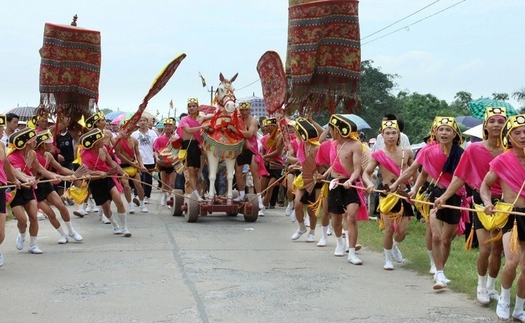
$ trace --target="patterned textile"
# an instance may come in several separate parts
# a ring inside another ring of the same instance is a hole
[[[290,0],[289,15],[289,35],[288,54],[286,67],[288,76],[291,80],[291,96],[288,101],[289,114],[297,110],[301,113],[311,112],[316,113],[330,108],[333,114],[336,105],[341,104],[344,112],[353,112],[360,107],[358,96],[361,58],[358,13],[358,0]]]
[[[40,112],[55,113],[62,108],[64,115],[75,117],[89,110],[90,100],[93,105],[98,99],[98,93],[101,59],[101,39],[100,32],[71,26],[45,23],[43,45],[40,51],[41,58],[40,75],[40,87],[41,99]]]
[[[270,115],[275,113],[282,108],[286,98],[287,83],[282,62],[278,54],[273,51],[268,51],[259,59],[257,66],[257,70],[260,76],[266,110]]]

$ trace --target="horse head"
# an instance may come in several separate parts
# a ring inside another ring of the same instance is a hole
[[[216,92],[217,98],[217,102],[219,106],[219,109],[224,110],[228,113],[232,113],[235,109],[235,104],[236,98],[234,94],[234,89],[232,84],[238,76],[238,72],[228,81],[221,72],[219,76],[221,82],[218,87]]]

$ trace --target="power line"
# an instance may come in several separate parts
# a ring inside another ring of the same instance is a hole
[[[433,5],[442,0],[438,0],[434,2],[407,16],[399,20],[398,20],[391,24],[361,39],[361,41],[374,35],[406,19],[416,14]]]
[[[236,89],[237,90],[241,90],[250,86],[254,84],[256,84],[254,83],[261,81],[258,79],[249,84],[243,87]]]
[[[407,28],[423,21],[436,15],[449,9],[458,5],[463,2],[468,1],[466,0],[462,0],[448,7],[433,14],[423,18],[415,22],[400,28],[394,31],[372,40],[364,43],[360,45],[365,45],[395,33],[404,29],[407,30],[409,29]]]

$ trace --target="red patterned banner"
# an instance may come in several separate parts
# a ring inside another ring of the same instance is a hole
[[[333,110],[336,104],[342,103],[344,112],[351,112],[358,107],[358,96],[361,58],[360,43],[360,37],[357,0],[324,0],[295,4],[291,3],[289,9],[289,45],[287,61],[291,79],[291,96],[288,102],[288,107],[301,113],[316,113],[329,108]]]
[[[259,60],[257,66],[257,70],[260,77],[266,109],[270,116],[281,109],[285,101],[286,95],[286,79],[282,62],[278,54],[273,51],[266,51]]]
[[[46,23],[44,30],[44,39],[42,48],[40,49],[41,61],[39,81],[40,85],[40,91],[47,100],[52,93],[58,108],[64,108],[64,112],[70,115],[73,109],[88,110],[90,100],[98,101],[101,58],[101,39],[100,32],[71,26]]]

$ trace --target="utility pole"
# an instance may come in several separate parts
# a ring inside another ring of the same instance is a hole
[[[213,86],[211,86],[211,90],[209,91],[210,93],[210,105],[213,105],[213,97],[214,93]]]

